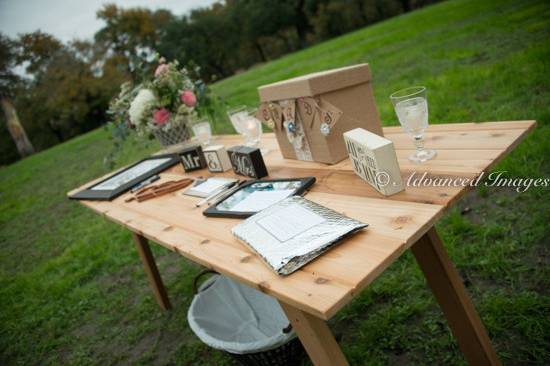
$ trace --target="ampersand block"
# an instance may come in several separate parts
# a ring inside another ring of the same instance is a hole
[[[229,158],[227,151],[223,145],[213,145],[215,146],[210,146],[203,149],[206,164],[210,172],[224,172],[232,168],[232,165]]]
[[[185,172],[189,172],[207,167],[202,148],[199,144],[195,146],[187,147],[178,153],[181,159],[183,167]]]
[[[237,174],[259,179],[268,175],[268,174],[260,149],[244,146],[236,146],[228,149],[229,158],[235,173]]]

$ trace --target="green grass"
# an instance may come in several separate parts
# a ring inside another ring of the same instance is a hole
[[[186,325],[186,311],[192,297],[191,282],[200,267],[155,245],[153,250],[174,304],[174,310],[163,313],[157,308],[128,232],[64,197],[67,191],[108,171],[102,161],[113,146],[106,129],[98,129],[0,170],[0,364],[148,364],[227,365],[232,362],[223,354],[203,346]],[[538,129],[497,167],[511,177],[550,177],[550,82],[550,7],[545,1],[467,1],[446,2],[389,20],[252,69],[213,86],[231,105],[257,103],[256,86],[309,72],[367,61],[372,67],[374,92],[384,125],[397,124],[387,96],[394,90],[417,83],[428,86],[431,123],[498,120],[537,119]],[[438,228],[505,365],[548,364],[550,357],[549,228],[550,204],[548,188],[535,188],[520,194],[507,189],[487,188],[474,191],[440,221]],[[407,253],[329,322],[352,365],[420,364],[464,364],[463,358],[411,254]],[[116,159],[119,166],[141,158],[159,147],[154,143],[130,139]],[[230,126],[219,120],[216,124],[217,132],[231,132]]]

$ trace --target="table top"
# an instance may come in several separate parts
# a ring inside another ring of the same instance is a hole
[[[274,134],[263,134],[262,147],[270,150],[264,157],[270,178],[280,178],[314,176],[318,180],[305,197],[368,224],[368,228],[344,241],[291,275],[284,277],[275,274],[247,247],[231,235],[231,228],[241,220],[222,218],[207,218],[201,214],[205,207],[195,208],[198,198],[181,195],[177,192],[142,202],[124,202],[129,193],[110,201],[79,201],[109,219],[170,249],[191,260],[258,289],[286,303],[323,319],[328,319],[378,276],[433,225],[438,217],[472,187],[407,187],[404,191],[389,197],[384,197],[353,172],[349,159],[333,165],[282,159]],[[536,124],[535,121],[468,123],[430,125],[425,136],[425,147],[437,149],[436,159],[420,165],[410,163],[407,158],[414,150],[413,139],[398,127],[384,127],[385,137],[393,141],[404,181],[415,171],[420,175],[427,171],[427,177],[457,177],[474,178],[491,168],[518,144]],[[177,165],[161,174],[161,181],[176,179],[186,176],[214,176],[205,169],[185,174],[181,166]],[[235,135],[216,136],[214,143],[230,147],[241,143],[240,137]],[[101,177],[69,193],[73,193],[101,179]],[[231,171],[216,176],[235,176]]]

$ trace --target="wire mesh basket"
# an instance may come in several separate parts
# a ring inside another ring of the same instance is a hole
[[[154,130],[153,133],[163,147],[166,147],[184,142],[185,142],[191,138],[191,134],[187,125],[187,123],[183,123],[171,126],[169,129],[162,129]]]
[[[297,366],[301,365],[305,355],[304,348],[294,332],[286,316],[276,300],[252,288],[238,283],[211,270],[204,270],[195,277],[193,284],[195,295],[188,312],[188,323],[193,332],[205,343],[211,347],[225,351],[237,361],[241,366]],[[201,277],[210,273],[215,274],[198,287],[198,282]]]

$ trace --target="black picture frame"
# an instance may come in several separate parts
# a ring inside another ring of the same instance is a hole
[[[203,215],[210,217],[240,218],[247,218],[255,214],[257,212],[243,212],[223,210],[217,208],[217,206],[243,189],[255,183],[284,182],[301,181],[301,186],[288,196],[303,195],[316,181],[315,177],[304,177],[302,178],[274,179],[262,180],[251,180],[241,184],[239,188],[228,196],[221,199],[210,205],[207,209],[203,211]]]
[[[170,167],[180,163],[180,157],[176,154],[165,154],[161,155],[155,155],[141,160],[135,163],[84,189],[68,197],[71,199],[80,200],[96,200],[109,201],[119,196],[146,179],[163,171]],[[165,159],[169,157],[169,160],[159,165],[115,188],[106,190],[93,188],[113,178],[121,175],[133,168],[146,161],[158,159]]]

